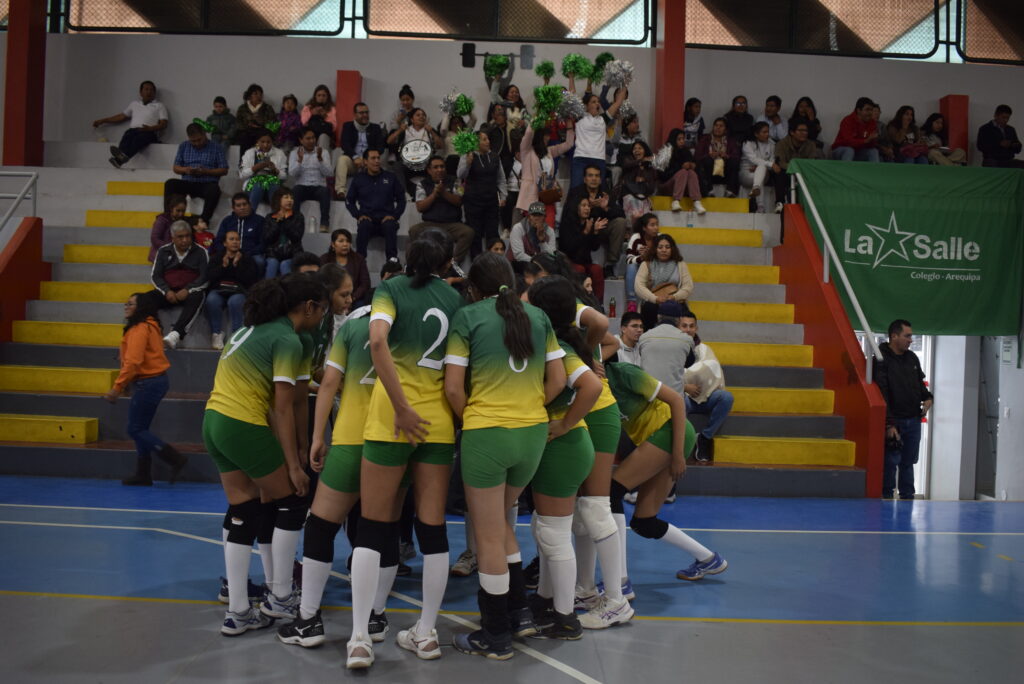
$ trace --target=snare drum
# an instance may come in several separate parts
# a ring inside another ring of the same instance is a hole
[[[433,154],[433,148],[430,143],[423,140],[411,140],[404,143],[400,149],[399,156],[403,165],[408,169],[412,171],[422,171],[426,168],[428,160]]]

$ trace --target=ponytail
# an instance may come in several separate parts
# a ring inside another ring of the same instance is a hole
[[[535,281],[528,291],[530,302],[545,311],[549,318],[557,338],[570,346],[587,366],[593,370],[594,366],[593,351],[588,348],[581,332],[575,325],[575,299],[571,283],[561,275],[550,275]]]
[[[475,259],[470,268],[468,276],[471,286],[479,297],[496,296],[495,308],[497,313],[504,321],[504,344],[514,360],[520,362],[532,356],[534,352],[531,323],[517,293],[515,277],[510,264],[506,258],[490,252],[485,252]]]
[[[420,236],[410,246],[407,259],[407,272],[411,279],[411,288],[418,289],[424,287],[434,275],[442,269],[450,257],[439,242],[429,237]]]
[[[287,314],[301,304],[308,301],[324,302],[328,299],[325,287],[315,275],[306,273],[293,273],[281,278],[267,279],[259,282],[249,290],[244,306],[244,325],[255,326],[269,322]]]
[[[603,308],[594,296],[582,287],[582,276],[573,269],[569,260],[562,252],[556,252],[551,254],[543,252],[533,257],[533,262],[550,275],[557,275],[563,277],[569,284],[575,297],[587,305],[603,313]]]
[[[162,331],[162,327],[159,318],[159,309],[154,298],[147,293],[137,292],[129,296],[136,298],[136,309],[132,316],[127,318],[122,332],[126,334],[128,330],[136,325],[144,322],[150,318],[154,319],[158,327]]]

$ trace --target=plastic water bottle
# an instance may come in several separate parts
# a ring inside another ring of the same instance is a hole
[[[687,213],[687,225],[686,223],[687,228],[694,228],[694,213],[695,212],[691,211]]]
[[[613,319],[617,317],[616,310],[616,298],[612,297],[609,303],[609,307],[608,311],[609,317]]]
[[[312,216],[310,216],[307,221],[307,233],[314,236],[318,231],[318,225],[316,219]]]

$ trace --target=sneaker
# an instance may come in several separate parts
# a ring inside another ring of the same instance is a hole
[[[412,575],[412,569],[409,565],[400,562],[397,567],[396,576],[399,577],[406,577]]]
[[[535,557],[523,570],[524,574],[525,586],[527,589],[534,590],[537,588],[539,580],[539,557]]]
[[[623,581],[621,585],[621,592],[624,598],[631,601],[635,599],[636,595],[630,580],[627,576]],[[604,583],[600,581],[597,585],[597,589],[600,594],[604,594]]]
[[[365,669],[370,667],[374,661],[374,655],[371,643],[358,635],[354,635],[347,644],[347,652],[346,669]]]
[[[732,199],[737,197],[736,192],[726,190],[726,198]]]
[[[368,626],[369,636],[373,642],[383,642],[389,630],[389,623],[385,612],[377,613],[371,610]]]
[[[226,636],[238,636],[249,630],[259,630],[270,626],[274,623],[274,619],[265,615],[255,608],[251,607],[246,613],[234,613],[230,611],[226,611],[224,620],[221,629],[221,633]]]
[[[397,635],[396,640],[399,646],[416,654],[418,658],[425,660],[431,660],[440,658],[442,654],[440,649],[438,637],[436,629],[431,630],[427,635],[423,636],[418,635],[416,631],[419,625],[418,621],[413,627],[407,630],[401,630]]]
[[[623,497],[623,501],[632,505],[636,505],[638,494],[635,490],[629,492]]]
[[[783,213],[784,206],[782,202],[776,202],[774,210],[774,213],[779,214]]]
[[[579,620],[575,614],[563,615],[552,610],[552,617],[551,622],[534,635],[534,638],[547,639],[572,640],[578,640],[582,638],[582,628]]]
[[[275,618],[283,618],[296,619],[298,616],[298,609],[300,601],[300,594],[294,590],[285,598],[281,599],[275,596],[269,589],[260,605],[260,609],[263,614]]]
[[[175,349],[180,341],[181,337],[177,331],[173,330],[165,336],[164,336],[163,340],[165,347],[171,349]]]
[[[322,645],[325,640],[323,624],[319,609],[314,616],[305,620],[300,617],[289,623],[280,627],[277,634],[279,640],[286,644],[299,645],[305,648],[312,648]]]
[[[212,333],[211,338],[211,345],[212,349],[217,350],[222,350],[224,346],[224,333]]]
[[[665,498],[664,503],[667,504],[673,504],[676,500],[676,494],[674,491],[671,493]]]
[[[673,200],[671,204],[671,211],[676,212],[678,212],[682,210],[682,206],[678,200]]]
[[[533,619],[532,611],[527,607],[509,610],[509,630],[513,637],[521,638],[533,635],[537,633],[538,629]]]
[[[618,624],[623,624],[631,620],[635,613],[628,600],[624,598],[617,602],[614,602],[606,596],[602,596],[597,603],[590,610],[579,617],[580,626],[585,629],[603,629]]]
[[[410,542],[400,542],[399,553],[400,561],[407,561],[416,557],[416,551],[414,545]]]
[[[694,581],[702,579],[704,576],[718,574],[726,570],[728,566],[727,561],[715,552],[711,558],[706,561],[696,561],[688,567],[677,572],[676,576],[679,579]]]
[[[696,460],[700,463],[709,463],[713,462],[714,456],[714,439],[706,437],[698,432],[696,450]]]
[[[694,205],[694,209],[698,215],[702,215],[706,214],[706,210],[702,204],[700,200],[694,200],[693,205]]]
[[[451,568],[450,573],[452,576],[463,577],[469,576],[477,570],[477,560],[473,551],[466,549],[460,555]]]
[[[455,649],[463,653],[471,655],[480,655],[489,659],[500,660],[509,660],[513,655],[511,636],[505,635],[493,635],[485,630],[481,629],[468,634],[462,633],[454,635],[452,643]]]
[[[761,188],[757,186],[756,186],[751,189],[749,196],[753,198],[760,196],[761,192]]]
[[[602,598],[600,593],[595,590],[585,589],[577,584],[575,592],[574,610],[581,611],[589,611],[599,604]]]
[[[248,580],[248,597],[250,602],[257,602],[261,600],[264,594],[264,587],[255,584],[250,580]],[[226,577],[221,577],[221,584],[217,599],[224,604],[229,604],[229,598],[228,583]]]
[[[603,267],[603,273],[605,280],[614,280],[621,279],[617,275],[615,271],[615,265],[608,264]]]
[[[111,165],[118,169],[122,168],[121,167],[121,164],[116,158],[112,157],[111,156],[108,160]]]
[[[126,163],[130,160],[130,157],[123,152],[116,146],[110,146],[110,151],[112,155],[119,163],[120,166]]]
[[[531,612],[536,628],[539,631],[552,624],[554,612],[553,603],[553,599],[541,597],[539,594],[531,594],[528,598],[528,606]]]

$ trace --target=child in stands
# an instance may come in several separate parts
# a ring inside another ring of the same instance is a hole
[[[223,147],[226,155],[229,147],[234,140],[237,130],[236,117],[228,110],[225,98],[221,96],[216,96],[213,102],[213,111],[206,119],[206,123],[212,126],[211,139]]]

